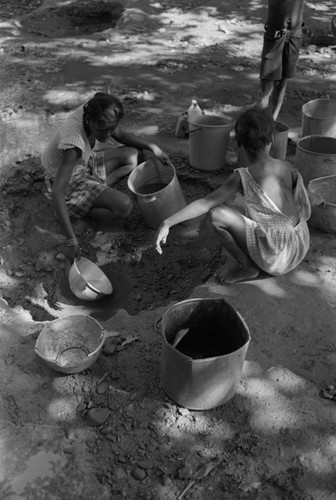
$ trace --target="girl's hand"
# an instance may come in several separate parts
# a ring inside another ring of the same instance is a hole
[[[76,259],[80,259],[81,255],[80,245],[77,243],[70,246],[67,246],[67,255],[71,263]]]
[[[163,151],[159,146],[155,144],[151,144],[150,149],[155,157],[159,159],[162,163],[167,165],[170,161],[168,154]]]
[[[167,239],[169,232],[169,227],[163,222],[160,226],[157,233],[156,238],[156,249],[159,254],[162,254],[162,251],[161,244],[166,244]]]

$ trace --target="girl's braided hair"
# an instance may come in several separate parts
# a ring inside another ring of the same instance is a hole
[[[235,125],[236,139],[239,146],[242,145],[251,155],[255,156],[257,152],[272,142],[272,138],[275,128],[275,123],[271,114],[269,111],[260,107],[254,107],[244,112],[243,112],[237,120]]]
[[[94,121],[96,121],[101,118],[107,108],[112,109],[114,113],[117,123],[122,119],[124,115],[124,111],[123,106],[120,100],[114,96],[109,94],[106,94],[102,92],[99,92],[94,95],[94,97],[87,102],[84,106],[84,112],[88,117]]]

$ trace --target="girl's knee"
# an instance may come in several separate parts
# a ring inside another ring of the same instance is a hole
[[[222,227],[225,222],[225,210],[221,207],[215,207],[208,212],[207,220],[210,226],[217,228],[220,224]]]
[[[127,150],[127,154],[126,163],[130,165],[134,168],[138,165],[138,160],[139,152],[136,148],[128,147]]]
[[[130,197],[129,196],[125,196],[125,197],[121,202],[118,208],[119,215],[121,218],[125,218],[130,215],[131,212],[133,208],[133,203]]]

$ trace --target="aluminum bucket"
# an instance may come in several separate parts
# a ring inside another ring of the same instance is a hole
[[[130,175],[128,179],[128,187],[135,196],[139,210],[140,211],[147,226],[154,229],[158,228],[161,222],[187,205],[178,180],[174,166],[172,164],[164,165],[157,161],[147,161],[137,166],[135,170]]]
[[[250,340],[250,335],[248,327],[239,313],[223,299],[211,299],[195,298],[176,303],[167,310],[157,324],[161,321],[162,346],[161,361],[161,383],[167,395],[180,405],[189,409],[201,410],[214,408],[225,403],[231,399],[235,393],[241,378],[243,366]]]

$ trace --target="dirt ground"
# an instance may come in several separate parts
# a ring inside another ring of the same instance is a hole
[[[105,226],[78,220],[74,225],[84,255],[100,265],[113,283],[113,295],[98,302],[79,301],[71,292],[68,281],[69,264],[64,253],[64,239],[44,189],[39,153],[55,126],[94,92],[108,88],[121,97],[126,109],[125,123],[131,131],[155,140],[169,153],[187,202],[204,195],[221,183],[237,164],[237,149],[231,137],[225,167],[219,172],[200,172],[189,166],[189,140],[174,138],[176,119],[195,97],[206,112],[234,117],[242,106],[253,102],[256,95],[266,1],[201,0],[150,2],[144,0],[80,2],[56,0],[1,0],[0,53],[2,62],[0,120],[1,159],[0,238],[0,500],[142,499],[151,500],[295,499],[336,499],[336,397],[331,386],[336,383],[336,236],[311,228],[311,247],[302,265],[282,278],[265,278],[230,286],[219,285],[213,276],[225,256],[203,219],[175,228],[161,257],[153,249],[154,230],[147,227],[136,205],[128,221]],[[160,378],[162,341],[155,324],[173,303],[190,298],[223,298],[242,314],[252,337],[237,392],[229,402],[215,409],[194,411],[179,406],[163,390]],[[329,34],[330,17],[336,14],[334,1],[306,1],[304,39],[296,78],[290,83],[279,119],[289,126],[288,159],[295,161],[296,143],[300,135],[302,104],[318,97],[336,98],[336,39]],[[49,321],[74,314],[89,314],[99,321],[109,337],[98,361],[84,372],[68,376],[52,371],[33,351],[37,336]],[[126,180],[118,187],[127,192]]]

